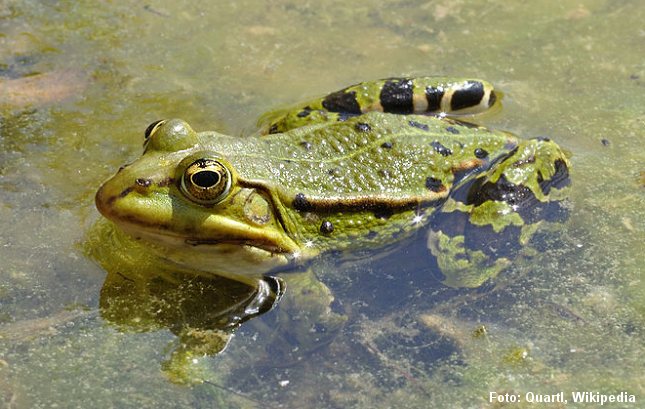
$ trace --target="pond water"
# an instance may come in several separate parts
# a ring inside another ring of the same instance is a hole
[[[260,1],[65,1],[1,0],[0,13],[0,408],[64,407],[296,407],[497,408],[503,405],[489,400],[490,392],[518,394],[523,401],[507,407],[539,407],[526,401],[526,393],[545,394],[564,392],[569,404],[554,403],[547,407],[594,408],[596,403],[572,403],[571,391],[633,395],[636,402],[606,404],[614,409],[645,407],[645,156],[645,25],[645,6],[639,0],[603,0],[546,2],[370,0],[360,2]],[[547,135],[572,154],[571,212],[560,238],[529,263],[519,264],[500,277],[494,289],[466,292],[441,289],[414,275],[384,279],[376,269],[365,271],[346,265],[329,284],[350,313],[344,329],[326,345],[311,351],[267,352],[267,340],[259,328],[270,325],[281,307],[242,326],[222,353],[194,360],[200,382],[173,382],[164,369],[177,344],[172,314],[134,322],[127,321],[128,311],[146,310],[157,301],[126,294],[120,320],[100,309],[110,288],[107,274],[86,252],[98,215],[92,199],[99,185],[122,165],[140,156],[143,131],[153,119],[181,117],[197,129],[243,135],[252,132],[261,113],[361,81],[402,75],[444,75],[487,79],[503,92],[503,110],[481,118],[480,123],[528,137]]]

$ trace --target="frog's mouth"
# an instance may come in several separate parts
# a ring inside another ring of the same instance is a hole
[[[264,251],[270,255],[279,254],[283,255],[296,253],[301,249],[293,241],[273,232],[254,232],[255,229],[242,225],[243,229],[233,229],[227,226],[226,233],[215,233],[210,236],[206,233],[194,234],[190,232],[179,232],[169,226],[159,223],[146,224],[143,220],[129,221],[101,213],[125,232],[136,239],[141,239],[162,244],[167,246],[178,247],[186,246],[208,250],[214,247],[228,247],[232,248],[239,247],[253,248]],[[223,223],[218,221],[217,225],[223,229]]]
[[[176,208],[165,195],[142,197],[132,193],[115,199],[102,186],[96,194],[96,206],[100,213],[129,235],[136,239],[141,239],[173,248],[190,247],[209,251],[216,247],[231,252],[236,248],[254,249],[263,251],[269,256],[278,254],[285,255],[300,253],[300,247],[289,235],[274,226],[255,226],[232,219],[224,215],[213,214],[194,208]]]
[[[186,245],[192,247],[205,247],[226,246],[247,247],[259,249],[272,254],[290,254],[296,252],[298,248],[290,248],[271,240],[264,238],[260,241],[244,237],[224,236],[217,238],[209,238],[194,236],[186,236],[166,230],[143,230],[140,225],[127,225],[116,222],[120,227],[129,234],[136,238],[142,238],[151,241],[160,242],[172,245]]]

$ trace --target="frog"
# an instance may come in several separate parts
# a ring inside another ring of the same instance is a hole
[[[541,225],[557,225],[566,219],[570,161],[564,150],[548,137],[522,139],[509,132],[490,129],[472,122],[471,118],[499,107],[501,99],[491,83],[480,79],[441,77],[397,77],[358,83],[320,97],[261,115],[257,133],[242,137],[211,131],[196,131],[183,119],[156,120],[145,130],[143,155],[121,169],[100,187],[94,199],[99,212],[127,236],[140,243],[163,262],[160,271],[174,271],[201,276],[220,276],[252,286],[262,283],[273,295],[263,298],[286,306],[285,311],[297,311],[290,317],[281,317],[281,326],[299,343],[325,343],[345,323],[346,316],[332,308],[334,296],[317,270],[321,260],[341,257],[349,262],[390,257],[405,243],[422,238],[427,257],[418,260],[418,267],[433,270],[427,276],[441,285],[456,288],[478,288],[496,279],[528,246]]]

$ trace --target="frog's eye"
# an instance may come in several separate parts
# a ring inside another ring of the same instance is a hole
[[[213,205],[223,200],[229,192],[231,184],[231,175],[228,169],[220,162],[216,160],[203,158],[192,162],[186,169],[181,180],[181,188],[183,193],[190,199],[200,204]]]

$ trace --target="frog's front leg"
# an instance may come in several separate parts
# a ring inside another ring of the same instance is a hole
[[[569,161],[558,145],[547,138],[519,141],[517,148],[493,161],[489,169],[463,181],[454,190],[449,199],[435,215],[428,236],[428,246],[444,276],[443,283],[455,287],[476,287],[493,277],[510,264],[520,251],[526,247],[538,227],[546,222],[561,222],[567,217],[566,192],[569,185]]]
[[[258,124],[264,134],[280,133],[305,126],[318,125],[332,122],[341,121],[373,111],[378,111],[396,114],[440,114],[451,116],[480,113],[485,111],[495,104],[497,97],[492,85],[486,81],[475,79],[440,77],[417,77],[415,78],[393,78],[359,83],[329,94],[324,97],[304,102],[290,108],[267,113],[260,118]]]

